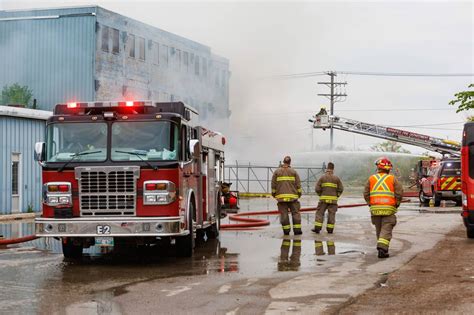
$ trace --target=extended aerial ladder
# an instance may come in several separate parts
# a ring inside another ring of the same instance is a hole
[[[319,129],[324,129],[331,128],[379,138],[398,142],[420,147],[427,149],[427,150],[437,152],[443,155],[449,155],[455,157],[460,157],[461,151],[461,144],[455,141],[438,138],[412,132],[359,121],[331,115],[329,115],[322,110],[314,116],[314,119],[308,120],[313,123],[313,127]]]

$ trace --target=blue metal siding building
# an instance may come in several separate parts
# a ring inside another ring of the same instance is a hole
[[[225,124],[230,114],[229,105],[228,81],[230,76],[228,60],[213,54],[210,47],[96,6],[83,7],[33,10],[23,11],[0,11],[0,70],[0,88],[15,83],[26,85],[31,89],[40,109],[52,110],[55,104],[73,100],[81,101],[135,99],[151,99],[163,101],[183,101],[197,108],[208,126],[213,128],[218,121]]]
[[[41,209],[41,168],[34,160],[34,144],[43,140],[46,120],[51,114],[51,112],[4,106],[0,106],[0,214],[6,214],[24,212],[31,206],[33,210],[38,211]]]
[[[94,100],[94,75],[95,27],[96,17],[90,7],[64,10],[4,11],[0,11],[0,74],[0,87],[17,83],[30,87],[33,91],[34,98],[38,100],[38,108],[49,110],[57,103],[74,98],[89,100]]]

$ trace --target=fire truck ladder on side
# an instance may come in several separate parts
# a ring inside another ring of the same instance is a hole
[[[458,142],[416,133],[384,126],[359,121],[325,114],[316,114],[310,122],[312,122],[315,129],[322,129],[331,128],[374,137],[420,147],[445,155],[449,155],[453,157],[460,157],[461,146]]]

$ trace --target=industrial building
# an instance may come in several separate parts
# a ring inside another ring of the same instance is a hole
[[[41,208],[41,167],[34,160],[34,147],[36,142],[44,141],[44,132],[46,119],[53,114],[47,111],[37,110],[7,106],[0,106],[0,214],[8,214],[25,212],[30,211],[39,211]]]
[[[230,114],[229,107],[229,61],[214,54],[209,47],[185,38],[96,6],[30,10],[0,11],[0,70],[0,88],[15,83],[30,87],[39,109],[50,110],[58,103],[68,101],[90,101],[136,99],[150,99],[164,101],[184,101],[199,110],[201,119],[205,121],[212,127],[215,121],[226,121]]]
[[[34,143],[43,140],[45,121],[56,104],[69,101],[136,100],[183,101],[198,109],[202,123],[213,128],[219,121],[219,129],[226,124],[230,115],[229,106],[229,61],[212,53],[211,48],[193,41],[96,6],[64,8],[0,11],[0,88],[17,83],[30,89],[38,110],[0,106],[0,214],[6,214],[40,209],[41,191],[41,174],[39,165],[33,161]]]

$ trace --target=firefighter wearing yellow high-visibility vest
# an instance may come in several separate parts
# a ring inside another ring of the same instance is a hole
[[[323,226],[324,215],[327,209],[328,211],[328,216],[326,228],[327,232],[331,234],[334,230],[336,213],[338,208],[337,203],[339,197],[344,190],[343,185],[339,177],[334,174],[334,164],[329,161],[326,172],[323,176],[321,176],[316,184],[315,190],[319,197],[319,202],[317,207],[313,231],[314,232],[319,234]]]
[[[397,209],[402,201],[403,189],[401,184],[393,175],[389,174],[392,168],[392,164],[388,158],[381,158],[376,161],[377,170],[377,174],[370,176],[365,186],[364,194],[364,198],[370,207],[372,224],[374,224],[376,229],[378,258],[389,258],[389,245],[392,238],[392,231],[397,222],[396,215]]]
[[[277,199],[278,203],[277,203],[280,214],[280,221],[285,235],[289,235],[292,227],[295,235],[302,234],[301,225],[300,204],[298,200],[302,193],[300,178],[297,172],[291,168],[291,158],[287,155],[283,160],[283,164],[273,173],[272,182],[272,196]],[[289,216],[289,212],[291,212],[292,220],[292,226],[290,223]]]

